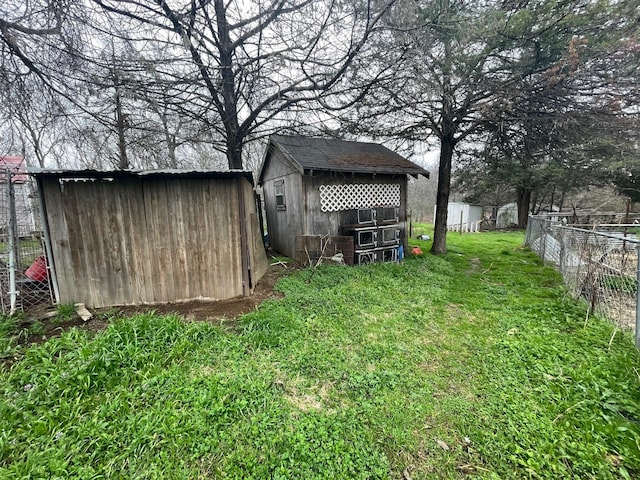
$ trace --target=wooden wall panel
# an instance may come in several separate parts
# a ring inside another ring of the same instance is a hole
[[[207,237],[207,241],[201,248],[200,254],[203,259],[203,277],[206,281],[204,297],[209,298],[219,299],[242,295],[242,266],[239,252],[240,240],[237,192],[235,181],[209,183],[206,189],[206,199],[201,207],[200,215],[208,216],[209,230],[203,232]],[[224,296],[217,294],[213,297],[210,292],[225,292]]]
[[[305,213],[305,199],[303,193],[303,178],[298,171],[293,169],[288,161],[279,150],[275,150],[264,174],[263,188],[265,208],[267,219],[267,229],[271,248],[276,251],[292,258],[296,256],[296,237],[303,233],[303,225]],[[275,202],[275,182],[284,180],[286,210],[277,209]]]
[[[60,293],[60,302],[65,303],[72,301],[65,295],[72,291],[75,280],[72,267],[71,254],[68,236],[69,232],[64,213],[59,182],[56,180],[42,181],[43,196],[46,200],[47,219],[42,220],[47,221],[51,235],[51,244],[54,262]]]
[[[246,182],[241,183],[245,200],[245,213],[247,221],[247,234],[250,258],[250,266],[252,283],[251,288],[254,289],[257,283],[263,276],[266,272],[269,266],[258,218],[255,197],[253,190],[250,184]]]
[[[374,175],[365,174],[347,175],[327,173],[304,177],[304,196],[307,207],[302,235],[320,235],[330,233],[334,235],[339,234],[339,228],[343,223],[343,212],[322,212],[319,186],[324,185],[365,184],[400,184],[401,202],[399,213],[402,235],[406,237],[406,231],[405,225],[406,219],[407,179],[406,175],[386,175],[382,174]],[[404,242],[406,250],[406,238]]]
[[[154,298],[154,284],[152,274],[152,263],[148,259],[149,255],[147,254],[149,231],[148,219],[144,208],[145,202],[143,184],[138,180],[129,180],[121,192],[124,225],[135,225],[137,228],[124,228],[123,240],[131,252],[130,256],[131,260],[130,276],[131,288],[131,299],[126,303],[139,304]]]
[[[149,304],[192,299],[224,299],[242,295],[242,264],[240,254],[240,230],[238,210],[238,182],[234,179],[201,178],[197,179],[163,177],[157,178],[138,177],[129,179],[61,182],[57,179],[43,178],[43,184],[54,257],[62,302],[81,301],[92,307],[133,304]],[[243,179],[247,219],[257,223],[247,227],[248,244],[253,247],[260,238],[251,185]],[[253,274],[261,277],[268,264],[263,250],[261,259],[254,249],[252,253]]]
[[[184,288],[186,298],[201,298],[207,289],[203,287],[203,282],[206,272],[203,267],[206,260],[203,255],[201,235],[203,228],[197,215],[195,206],[200,204],[197,199],[195,192],[205,186],[201,180],[193,179],[195,180],[181,182],[181,189],[178,193],[181,199],[180,206],[180,216],[182,220],[179,225],[180,231],[180,239],[183,245],[183,249],[180,253],[186,269],[185,274],[186,282]],[[207,216],[202,216],[203,219]]]
[[[285,154],[281,151],[279,147],[275,146],[270,161],[268,162],[266,170],[262,172],[262,178],[263,182],[294,174],[300,175],[301,173],[289,160]]]

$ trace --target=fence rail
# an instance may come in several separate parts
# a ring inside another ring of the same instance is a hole
[[[475,233],[479,232],[481,227],[482,221],[477,221],[473,222],[466,222],[454,224],[447,224],[447,231],[451,231],[465,233]]]
[[[584,298],[588,306],[587,314],[596,313],[608,319],[620,328],[636,330],[636,346],[640,347],[640,334],[638,322],[640,266],[638,262],[640,247],[640,241],[635,233],[640,231],[640,225],[630,224],[591,224],[591,230],[563,224],[562,217],[554,214],[553,216],[531,216],[528,223],[525,244],[538,254],[544,262],[554,264],[560,271],[567,287],[575,298]]]

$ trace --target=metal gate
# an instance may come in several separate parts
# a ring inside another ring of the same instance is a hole
[[[44,247],[39,210],[38,197],[34,181],[21,169],[0,169],[0,312],[5,315],[12,315],[20,311],[25,311],[40,305],[48,305],[54,303],[47,260]]]

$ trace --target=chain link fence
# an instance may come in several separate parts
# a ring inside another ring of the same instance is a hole
[[[49,280],[48,267],[41,234],[37,192],[33,180],[23,172],[19,172],[12,169],[1,169],[0,174],[0,312],[5,315],[12,315],[20,311],[25,311],[40,305],[54,303]]]
[[[640,224],[590,223],[590,229],[582,228],[587,224],[579,223],[580,227],[567,224],[567,218],[557,214],[546,216],[530,216],[524,244],[538,254],[545,263],[552,263],[559,269],[566,285],[575,298],[583,298],[588,304],[587,316],[593,313],[603,316],[622,329],[635,329],[638,304],[638,284],[639,274],[638,255],[640,244],[637,234],[640,230]],[[640,332],[636,331],[636,345],[640,346]],[[610,213],[605,221],[612,222]]]

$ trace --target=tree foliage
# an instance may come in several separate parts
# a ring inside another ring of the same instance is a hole
[[[623,193],[632,196],[638,163],[637,147],[639,87],[638,0],[526,0],[522,1],[420,0],[255,0],[195,0],[187,3],[158,0],[101,0],[29,1],[7,0],[0,5],[0,116],[4,126],[0,135],[2,150],[30,153],[41,166],[55,158],[60,165],[67,161],[95,168],[174,168],[180,166],[253,167],[254,142],[278,129],[312,130],[432,144],[440,149],[434,253],[446,252],[446,215],[453,168],[457,162],[457,184],[477,197],[484,191],[508,192],[519,199],[522,225],[530,206],[550,189],[557,198],[591,184],[613,181]]]
[[[513,43],[506,34],[509,18],[496,2],[478,2],[466,0],[440,0],[431,2],[403,2],[395,11],[389,25],[390,31],[385,50],[404,53],[395,59],[396,82],[376,89],[367,106],[354,111],[355,117],[350,119],[355,128],[377,135],[387,135],[422,141],[435,141],[440,150],[435,228],[432,253],[446,253],[447,206],[449,195],[453,158],[461,143],[472,139],[482,131],[484,112],[490,111],[495,100],[494,87],[509,74],[503,70],[504,62],[503,57]]]
[[[479,178],[491,177],[492,183],[512,188],[517,194],[520,228],[525,226],[532,198],[557,189],[559,197],[579,188],[604,183],[610,164],[634,147],[628,124],[638,97],[637,70],[638,61],[637,24],[627,3],[587,2],[564,4],[560,2],[529,2],[530,10],[518,12],[513,29],[522,53],[507,64],[514,75],[500,85],[496,92],[500,99],[485,116],[485,148],[474,171],[481,171]],[[467,185],[473,185],[475,179],[465,174]],[[544,15],[547,9],[554,15]]]
[[[464,184],[467,188],[510,189],[519,199],[524,223],[533,192],[555,183],[562,192],[590,183],[589,178],[604,178],[603,151],[615,156],[612,147],[622,141],[617,125],[637,104],[637,2],[540,0],[516,1],[492,1],[438,0],[430,2],[402,2],[394,11],[384,51],[403,51],[396,65],[397,82],[375,90],[366,105],[353,110],[348,122],[356,130],[375,135],[434,142],[440,151],[437,204],[433,253],[446,253],[447,208],[453,161],[457,159],[464,172]]]

